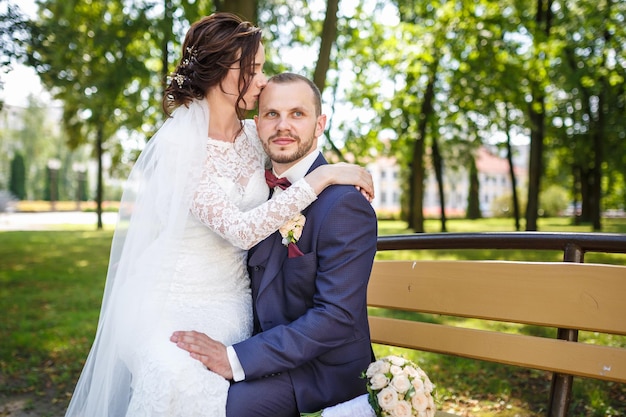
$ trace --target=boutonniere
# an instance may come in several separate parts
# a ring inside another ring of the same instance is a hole
[[[306,219],[305,216],[300,213],[288,221],[278,229],[282,237],[282,244],[288,248],[288,254],[290,258],[304,255],[296,245],[301,236]]]

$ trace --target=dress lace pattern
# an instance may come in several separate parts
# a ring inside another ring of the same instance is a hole
[[[207,157],[199,183],[194,195],[184,232],[179,241],[172,245],[175,268],[174,277],[157,276],[159,299],[164,301],[159,319],[149,337],[136,346],[132,358],[128,362],[132,375],[132,395],[126,417],[194,417],[224,417],[229,382],[208,370],[198,361],[169,341],[170,334],[176,330],[194,330],[202,332],[227,345],[238,342],[250,336],[252,329],[252,308],[248,274],[245,266],[246,250],[274,232],[285,222],[317,198],[310,186],[303,179],[274,199],[267,201],[268,190],[264,177],[266,158],[252,122],[247,121],[241,134],[233,144],[207,139]]]
[[[247,121],[243,132],[233,144],[209,139],[208,146],[208,157],[192,205],[192,211],[197,218],[221,236],[242,249],[248,249],[274,232],[284,223],[315,200],[316,195],[305,180],[297,181],[290,189],[264,204],[259,206],[259,198],[267,200],[267,186],[265,182],[264,171],[267,158],[258,139],[255,128],[251,121]],[[250,205],[250,199],[258,199]],[[249,208],[242,211],[241,206]]]

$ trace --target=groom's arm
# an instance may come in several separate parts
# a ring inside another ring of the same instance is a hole
[[[201,333],[193,331],[180,331],[173,334],[171,340],[212,371],[228,379],[233,379],[233,367],[235,371],[235,382],[245,378],[252,379],[294,368],[334,348],[341,346],[354,336],[355,322],[354,313],[360,311],[366,315],[366,291],[376,247],[377,229],[376,217],[369,203],[359,193],[351,192],[340,196],[323,219],[324,226],[319,238],[317,258],[320,264],[315,277],[317,290],[313,302],[314,306],[294,322],[267,330],[229,348],[230,356],[226,346]],[[285,350],[285,346],[293,347]]]
[[[341,187],[327,189],[330,208],[323,214],[324,218],[315,220],[321,222],[317,246],[317,271],[312,271],[315,287],[314,300],[306,300],[312,306],[301,316],[292,322],[280,325],[257,334],[251,338],[233,345],[245,372],[246,379],[252,379],[298,367],[332,350],[368,336],[366,298],[367,286],[376,249],[377,223],[375,214],[370,204],[355,190],[347,192]],[[285,279],[300,279],[290,276]],[[322,203],[320,194],[320,199],[316,204]]]

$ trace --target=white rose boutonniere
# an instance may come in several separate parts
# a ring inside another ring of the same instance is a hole
[[[288,221],[278,229],[282,237],[282,244],[288,248],[288,253],[290,258],[304,255],[297,246],[296,244],[301,237],[304,225],[306,221],[305,216],[300,213]]]

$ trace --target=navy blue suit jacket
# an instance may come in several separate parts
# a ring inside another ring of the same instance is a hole
[[[365,381],[359,377],[372,360],[371,345],[367,314],[366,297],[367,286],[376,249],[377,235],[377,218],[370,204],[354,186],[330,186],[321,193],[316,201],[303,211],[306,221],[298,246],[305,255],[295,258],[288,258],[288,252],[279,233],[275,233],[249,251],[248,267],[252,286],[255,326],[255,336],[233,346],[246,374],[246,381],[281,372],[288,372],[292,380],[299,412],[311,412],[348,400],[366,392]],[[310,169],[326,163],[321,154]]]

